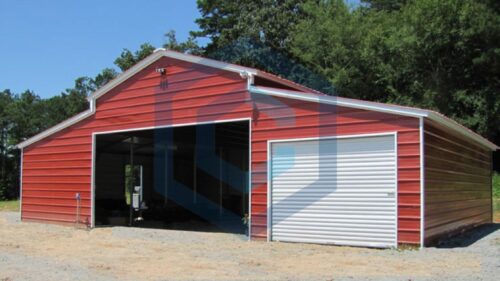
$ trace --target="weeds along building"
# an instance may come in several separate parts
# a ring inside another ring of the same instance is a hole
[[[377,247],[396,247],[401,244],[427,245],[443,236],[463,229],[492,221],[491,161],[496,145],[440,114],[427,110],[328,96],[259,70],[162,49],[158,50],[91,95],[89,109],[19,144],[22,151],[21,184],[21,215],[23,221],[73,224],[77,222],[93,227],[101,225],[123,225],[224,231],[247,234],[250,239],[321,243]]]

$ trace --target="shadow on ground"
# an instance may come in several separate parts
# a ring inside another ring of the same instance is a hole
[[[473,229],[468,230],[462,233],[458,234],[446,239],[440,241],[433,247],[440,248],[460,248],[467,247],[473,244],[494,232],[500,229],[500,223],[493,223],[489,224],[486,224]]]

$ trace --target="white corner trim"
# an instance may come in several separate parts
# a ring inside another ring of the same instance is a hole
[[[92,153],[91,166],[91,207],[91,211],[90,228],[94,228],[96,219],[95,212],[95,206],[96,202],[95,197],[95,192],[96,186],[95,186],[96,160],[96,134],[92,134],[92,145],[91,149],[92,149],[91,155]]]
[[[419,119],[419,143],[420,165],[420,248],[424,248],[425,244],[425,150],[424,143],[425,139],[424,137],[425,129],[424,124],[424,120],[421,116]]]
[[[19,175],[20,177],[19,186],[20,190],[19,197],[19,218],[21,222],[22,220],[22,215],[23,209],[22,211],[23,191],[23,163],[24,151],[21,147],[20,158],[20,171]]]

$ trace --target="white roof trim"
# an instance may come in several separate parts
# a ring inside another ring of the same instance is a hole
[[[17,148],[21,149],[34,143],[43,139],[64,129],[92,115],[93,115],[94,112],[89,109],[76,115],[52,127],[16,145]]]
[[[254,69],[236,65],[214,60],[164,49],[160,48],[155,50],[152,54],[121,74],[91,95],[90,95],[88,99],[96,99],[103,95],[112,89],[125,81],[162,57],[167,57],[180,60],[202,65],[232,72],[241,73],[245,72],[249,74],[256,75],[258,71]]]
[[[359,100],[348,99],[340,97],[314,94],[297,92],[297,91],[284,90],[275,88],[262,87],[256,86],[251,86],[248,90],[252,93],[262,94],[295,99],[312,102],[355,108],[368,110],[389,113],[414,117],[426,117],[428,113],[426,110],[403,107],[399,106],[382,104]]]
[[[429,119],[453,131],[463,135],[471,139],[494,151],[500,149],[500,147],[493,143],[476,133],[466,127],[461,125],[455,121],[442,115],[438,113],[433,111],[429,111],[428,119]]]
[[[248,90],[252,93],[269,95],[306,101],[355,108],[400,115],[420,118],[423,117],[428,118],[447,128],[464,136],[494,151],[500,148],[498,146],[467,128],[448,118],[434,111],[408,107],[379,103],[364,101],[332,96],[321,95],[271,88],[254,86],[250,86]]]
[[[248,90],[253,93],[296,99],[305,101],[335,105],[368,110],[400,115],[414,117],[426,117],[483,145],[493,150],[500,149],[496,145],[492,143],[468,129],[449,119],[444,116],[432,111],[408,107],[370,102],[366,101],[349,99],[312,93],[308,93],[310,89],[295,83],[255,69],[236,65],[201,57],[168,50],[161,48],[155,50],[152,54],[121,74],[88,97],[89,103],[89,109],[76,115],[18,144],[17,148],[23,148],[43,139],[76,123],[94,114],[95,112],[95,104],[97,99],[162,57],[167,57],[228,71],[238,73],[244,78],[248,80]],[[253,76],[259,76],[293,88],[299,91],[253,86]]]

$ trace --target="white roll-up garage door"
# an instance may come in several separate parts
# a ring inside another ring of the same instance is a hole
[[[396,246],[397,236],[396,150],[395,145],[395,135],[390,135],[291,141],[278,141],[270,143],[270,194],[271,212],[269,222],[271,239],[278,241],[325,243],[360,246],[387,247]]]

